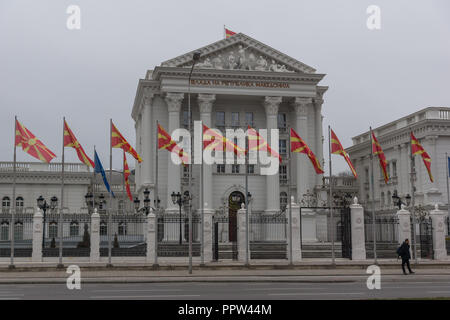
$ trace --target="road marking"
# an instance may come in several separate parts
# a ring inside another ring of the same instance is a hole
[[[191,297],[200,297],[200,295],[146,295],[142,296],[92,296],[89,298],[94,299],[123,299],[128,298],[132,299],[147,298],[168,298]]]
[[[0,293],[0,297],[16,296],[24,296],[24,294],[20,294],[10,293],[8,294]]]
[[[5,298],[0,297],[0,300],[20,300],[23,298],[15,297],[3,297]]]
[[[262,291],[267,290],[265,291],[280,290],[317,290],[325,290],[330,288],[316,288],[318,287],[313,288],[309,288],[305,287],[306,288],[296,287],[292,287],[290,288],[255,288],[245,289],[243,290],[250,291]]]
[[[92,292],[144,292],[161,291],[167,292],[172,291],[183,291],[185,290],[177,289],[106,289],[102,290],[92,290]]]
[[[450,294],[450,291],[428,291],[428,293],[437,293],[440,294],[438,293]]]
[[[360,295],[365,294],[361,292],[351,293],[346,293],[348,292],[342,293],[344,292],[334,293],[326,292],[324,293],[279,293],[267,294],[270,296],[275,296],[294,295],[344,295],[342,294],[349,295]]]

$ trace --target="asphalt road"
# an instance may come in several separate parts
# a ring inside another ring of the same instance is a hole
[[[65,284],[0,284],[0,300],[35,299],[81,299],[108,300],[112,299],[157,300],[194,300],[198,299],[205,300],[230,300],[253,299],[257,300],[324,299],[362,299],[385,298],[413,298],[436,297],[450,297],[450,280],[446,276],[445,279],[416,280],[410,279],[406,282],[395,280],[382,281],[380,290],[368,290],[365,281],[333,283],[327,282],[302,283],[296,282],[221,282],[217,283],[211,282],[182,283],[178,282],[168,283],[132,283],[114,284],[108,283],[102,284],[91,283],[81,284],[81,290],[68,290]]]

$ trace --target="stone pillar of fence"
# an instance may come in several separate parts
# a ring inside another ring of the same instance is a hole
[[[100,260],[100,216],[95,207],[93,214],[92,212],[91,217],[91,225],[90,246],[90,262],[99,262]]]
[[[352,205],[350,205],[351,225],[351,230],[352,260],[365,260],[366,258],[365,238],[364,221],[364,210],[362,206],[358,202],[357,196],[353,201],[354,201]]]
[[[397,210],[398,224],[398,240],[399,244],[402,244],[405,239],[409,239],[411,244],[411,219],[410,221],[411,216],[410,211],[406,210],[404,205],[402,205],[402,209],[398,211]]]
[[[43,215],[40,209],[38,207],[33,216],[33,223],[32,246],[32,262],[42,262],[42,252],[43,230]]]
[[[292,263],[296,262],[300,262],[302,260],[301,245],[301,232],[300,227],[301,229],[300,218],[300,205],[294,202],[294,196],[292,196],[290,204],[286,207],[287,217],[287,231],[288,229],[287,237],[287,242],[288,244],[287,251],[288,258],[289,260],[290,250],[292,250]],[[292,208],[292,220],[291,225],[289,219],[289,212],[291,206]],[[290,225],[292,229],[289,229],[289,225]],[[290,240],[292,237],[292,243]]]
[[[147,224],[146,230],[146,234],[147,252],[146,254],[147,262],[151,262],[154,263],[155,261],[155,250],[157,243],[155,243],[156,222],[156,216],[152,208],[150,208],[150,211],[146,218],[147,219],[146,226]]]
[[[430,216],[432,220],[432,232],[433,242],[434,260],[444,260],[447,258],[447,254],[445,236],[446,236],[445,229],[445,216],[446,212],[439,210],[437,203],[435,209],[430,212]]]
[[[245,263],[246,257],[246,244],[247,246],[246,239],[246,213],[245,206],[243,203],[241,209],[238,210],[237,215],[237,234],[238,256],[238,261],[241,262]],[[251,255],[250,254],[250,250],[249,251],[249,255]],[[249,256],[249,261],[251,257]],[[249,222],[249,226],[250,228],[250,224]]]
[[[203,214],[204,223],[203,226],[203,233],[204,231],[203,238],[204,236],[203,241],[204,241],[203,245],[204,259],[205,263],[211,262],[213,259],[213,254],[212,250],[213,242],[213,231],[212,233],[213,224],[212,217],[213,219],[214,210],[208,209],[204,209]]]

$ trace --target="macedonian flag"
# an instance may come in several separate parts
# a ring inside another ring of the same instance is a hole
[[[226,28],[225,29],[225,38],[228,38],[236,34],[236,33]]]
[[[75,149],[78,157],[80,161],[90,167],[94,168],[94,163],[87,155],[75,136],[65,120],[64,121],[64,147],[71,147]]]
[[[180,148],[172,138],[164,129],[159,123],[158,126],[158,149],[165,149],[178,155],[180,158],[183,164],[185,165],[189,163],[189,157],[187,153],[181,148]]]
[[[218,146],[222,145],[220,150],[227,152],[232,151],[238,156],[245,156],[246,151],[235,144],[221,134],[217,131],[208,127],[203,124],[203,148],[211,150],[212,149],[217,149],[217,145]]]
[[[252,150],[267,151],[272,157],[276,157],[278,158],[280,163],[282,162],[282,158],[279,153],[272,149],[259,133],[254,129],[249,126],[248,125],[248,130],[249,150],[254,151]]]
[[[306,154],[309,158],[317,174],[323,174],[324,172],[322,168],[318,159],[307,145],[299,135],[291,128],[290,137],[291,148],[291,152],[302,153]]]
[[[126,190],[127,195],[130,201],[133,201],[132,195],[131,193],[129,181],[129,177],[131,173],[127,163],[126,154],[124,150],[123,153],[123,164],[124,178]]]
[[[379,143],[374,134],[372,130],[372,151],[373,155],[378,155],[379,161],[383,174],[386,185],[387,184],[389,180],[389,175],[387,171],[387,162],[383,151],[380,144]]]
[[[50,150],[25,127],[16,119],[15,128],[16,128],[15,139],[15,146],[21,146],[23,150],[30,155],[44,162],[48,163],[57,156]]]
[[[343,156],[345,160],[349,166],[355,178],[357,178],[357,174],[355,169],[347,153],[344,149],[336,135],[332,129],[330,129],[331,131],[331,150],[332,154],[337,154]]]
[[[112,122],[111,123],[111,144],[112,148],[120,148],[127,152],[135,158],[139,163],[142,162],[142,158],[140,156],[136,151],[127,141],[118,130]]]
[[[427,152],[425,150],[421,145],[417,139],[413,134],[411,131],[411,149],[412,155],[421,155],[422,159],[427,170],[431,182],[434,182],[433,177],[431,171],[431,159]]]

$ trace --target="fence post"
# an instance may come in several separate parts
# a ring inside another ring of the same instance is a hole
[[[300,262],[302,259],[301,245],[301,241],[300,236],[301,238],[300,211],[300,205],[294,202],[294,198],[292,195],[290,203],[287,207],[286,211],[288,214],[291,209],[292,219],[291,223],[289,220],[289,214],[287,215],[288,219],[288,235],[287,233],[288,239],[288,260],[289,258],[290,252],[292,249],[292,263],[296,262]],[[291,226],[292,230],[290,230],[289,225]]]
[[[245,219],[246,213],[245,206],[243,203],[241,209],[238,210],[237,215],[237,234],[238,256],[238,261],[244,263],[246,262],[246,223]],[[249,256],[250,254],[250,249],[249,251]],[[250,222],[249,225],[250,227]],[[250,243],[250,238],[249,241]]]
[[[155,259],[155,246],[157,245],[155,242],[156,222],[156,216],[154,213],[152,208],[150,208],[150,211],[146,219],[147,219],[146,226],[147,224],[146,231],[146,236],[147,250],[146,254],[147,262],[151,262],[154,263]]]
[[[214,211],[215,210],[205,209],[202,211],[204,221],[203,226],[204,230],[202,231],[204,232],[203,237],[203,244],[204,262],[207,263],[212,261],[213,259],[212,251],[213,243],[213,231],[212,233],[213,223],[212,219]]]
[[[90,262],[99,262],[100,260],[100,216],[95,207],[93,214],[92,212],[91,217],[91,225],[90,246]]]
[[[351,249],[352,256],[352,260],[365,260],[366,258],[365,238],[364,221],[364,210],[362,206],[358,202],[357,196],[352,200],[354,201],[352,205],[350,205],[351,225],[351,241],[352,251]]]
[[[404,205],[402,205],[402,209],[397,211],[398,223],[398,240],[399,244],[402,244],[405,239],[410,239],[411,237],[411,219],[410,221],[411,216],[410,211],[406,210]]]
[[[33,216],[33,225],[32,248],[32,262],[42,262],[43,252],[42,252],[43,230],[43,215],[40,209],[38,207]],[[14,237],[14,233],[13,231],[13,235]]]
[[[446,245],[445,240],[445,225],[444,220],[445,212],[439,209],[436,203],[435,209],[430,212],[430,216],[432,220],[432,232],[434,260],[445,260],[447,257]]]

